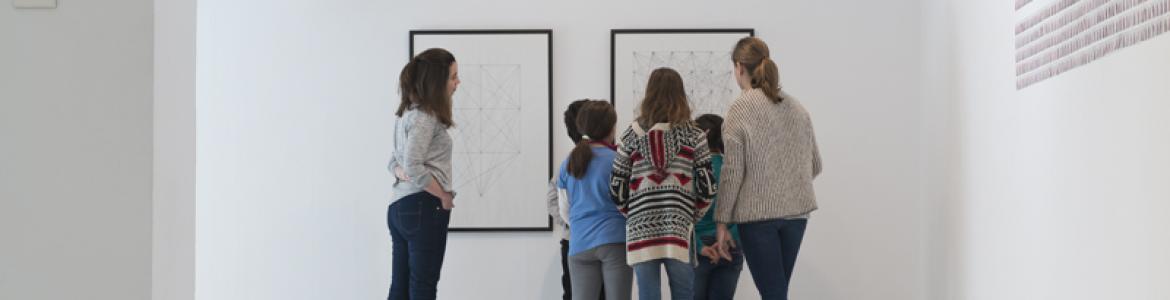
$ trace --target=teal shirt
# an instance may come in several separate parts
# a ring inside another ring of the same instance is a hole
[[[713,199],[711,206],[703,217],[695,226],[695,236],[692,243],[697,254],[702,250],[701,236],[707,236],[715,237],[717,232],[716,222],[713,219],[715,208],[718,204],[717,199]],[[711,158],[715,182],[719,182],[723,160],[723,155],[716,153],[712,153]],[[729,224],[728,228],[736,245],[740,245],[740,239],[736,224]]]

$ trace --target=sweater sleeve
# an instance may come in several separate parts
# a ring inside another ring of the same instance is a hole
[[[389,162],[387,168],[388,170],[391,174],[391,176],[394,180],[394,184],[400,183],[400,179],[398,178],[394,169],[397,164],[396,155],[395,153],[391,153],[390,161]]]
[[[819,176],[822,172],[823,168],[822,158],[820,153],[818,144],[816,139],[814,130],[812,128],[810,120],[809,125],[809,135],[811,140],[812,150],[812,177],[815,178]]]
[[[409,183],[420,189],[425,189],[433,178],[424,165],[436,130],[439,130],[438,120],[426,113],[418,112],[411,120],[406,132],[406,144],[404,148],[403,160],[396,162],[402,166],[405,175],[411,179]]]
[[[547,212],[553,219],[554,224],[558,226],[562,224],[567,224],[566,220],[562,217],[558,198],[559,194],[559,190],[557,186],[557,177],[553,177],[548,184],[547,200]]]
[[[719,187],[717,191],[719,202],[715,209],[715,220],[719,223],[731,223],[738,199],[738,195],[743,184],[745,165],[745,151],[746,131],[743,127],[742,118],[734,105],[728,112],[726,120],[723,125],[724,159],[719,183]]]
[[[704,133],[696,128],[694,137],[692,139],[692,144],[694,148],[694,159],[693,170],[694,178],[694,188],[695,194],[693,198],[696,199],[695,222],[701,220],[712,203],[717,191],[718,182],[714,182],[713,170],[710,150]]]
[[[623,134],[623,141],[618,146],[613,164],[613,169],[610,182],[610,193],[613,200],[619,211],[624,214],[628,213],[631,169],[632,165],[630,157],[631,148],[629,144],[624,141],[626,134]]]
[[[398,165],[397,156],[398,154],[396,149],[392,150],[390,158],[388,163],[387,168],[390,173],[392,178],[395,180],[393,182],[395,186],[402,181],[399,179],[395,171],[395,167]],[[397,131],[397,126],[403,126],[396,120],[395,127],[396,125],[395,131]],[[395,136],[394,143],[396,144],[400,141],[397,141],[397,137]]]
[[[559,188],[557,190],[557,200],[559,208],[558,214],[561,219],[564,220],[564,224],[568,224],[570,217],[570,198],[567,189]]]

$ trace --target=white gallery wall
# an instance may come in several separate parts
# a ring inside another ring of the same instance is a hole
[[[1012,1],[949,1],[954,18],[937,24],[954,27],[954,82],[959,138],[957,202],[949,210],[954,217],[953,240],[947,264],[953,265],[955,299],[1170,299],[1170,223],[1170,155],[1170,70],[1170,35],[1163,35],[1022,90],[1016,90],[1014,33],[1017,17]],[[1051,4],[1044,0],[1030,5]]]
[[[786,87],[811,110],[827,168],[816,184],[822,209],[813,215],[792,287],[796,299],[1167,299],[1170,292],[1170,184],[1170,120],[1170,35],[1161,36],[1031,87],[1016,90],[1013,29],[1018,18],[1011,1],[644,1],[544,2],[534,1],[331,1],[115,0],[111,1],[62,1],[56,10],[18,10],[0,3],[0,299],[364,299],[384,297],[390,278],[390,241],[385,225],[391,178],[384,168],[390,150],[398,71],[406,61],[409,29],[552,29],[554,33],[554,158],[563,158],[570,148],[559,114],[571,100],[609,96],[609,28],[752,28],[771,45]],[[549,232],[451,234],[439,296],[444,299],[551,299],[560,297],[558,245]],[[746,269],[741,279],[738,299],[758,299]]]
[[[154,0],[154,106],[153,177],[152,254],[151,299],[162,300],[194,300],[195,268],[195,100],[195,16],[196,0]]]
[[[958,160],[961,150],[958,146],[959,136],[957,121],[959,114],[955,101],[954,72],[953,12],[949,0],[922,1],[922,25],[920,29],[922,42],[921,71],[921,117],[919,129],[922,135],[920,163],[923,176],[921,194],[925,236],[920,242],[925,246],[927,299],[954,299],[956,266],[954,257],[956,253],[955,214],[956,188],[959,184],[958,169]]]
[[[389,282],[390,242],[385,224],[391,178],[384,168],[390,154],[398,72],[407,60],[409,29],[552,29],[554,33],[554,158],[561,159],[571,148],[558,115],[571,100],[609,97],[609,30],[615,28],[752,28],[771,45],[785,87],[810,109],[826,163],[826,173],[816,182],[822,210],[813,215],[793,285],[793,297],[805,299],[926,299],[928,233],[924,215],[923,116],[920,1],[583,1],[573,2],[539,1],[233,1],[198,1],[196,85],[196,293],[198,299],[366,299],[384,297]],[[552,299],[560,296],[558,245],[549,232],[529,233],[452,233],[449,242],[439,297],[446,299]],[[758,299],[746,270],[740,284],[741,299]],[[533,205],[543,205],[543,199],[531,199]]]
[[[14,9],[7,0],[0,4],[0,299],[149,299],[151,294],[152,68],[152,2],[148,0],[113,0],[105,1],[60,1],[58,9]]]

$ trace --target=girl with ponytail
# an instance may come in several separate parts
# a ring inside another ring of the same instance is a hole
[[[581,138],[562,165],[557,180],[561,216],[569,222],[570,233],[569,254],[569,268],[571,284],[574,299],[598,299],[603,291],[606,299],[615,300],[630,299],[632,286],[632,270],[627,266],[624,247],[626,219],[615,207],[608,191],[609,181],[615,154],[613,142],[616,114],[613,107],[606,101],[588,101],[580,105],[575,122],[577,131],[581,134]]]
[[[582,133],[580,139],[570,154],[567,167],[569,174],[578,179],[582,178],[588,170],[589,165],[594,155],[591,148],[598,145],[613,148],[613,131],[616,120],[616,114],[612,106],[603,101],[591,101],[582,105],[576,119],[576,125],[578,132]]]
[[[737,42],[732,54],[736,81],[743,91],[730,107],[723,125],[724,162],[722,169],[714,218],[716,222],[716,250],[724,259],[731,259],[731,249],[737,247],[741,250],[757,287],[763,299],[787,299],[788,288],[810,213],[817,209],[812,181],[821,173],[822,163],[808,111],[797,100],[782,91],[777,68],[765,43],[758,38],[748,37]],[[738,224],[741,245],[735,245],[728,228],[728,224]]]

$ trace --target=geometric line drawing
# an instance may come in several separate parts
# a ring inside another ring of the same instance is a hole
[[[488,194],[499,179],[521,155],[522,138],[520,124],[522,108],[521,103],[521,67],[517,64],[460,64],[461,85],[452,97],[453,105],[453,121],[458,125],[450,129],[453,142],[453,166],[454,188],[459,191],[473,192],[480,196]]]
[[[635,101],[641,101],[644,96],[647,83],[651,72],[658,68],[665,67],[672,68],[680,74],[683,80],[690,107],[694,117],[704,114],[711,114],[722,115],[726,113],[732,101],[740,93],[734,88],[733,67],[730,51],[657,50],[659,51],[633,51],[632,56],[633,67],[630,79]]]
[[[552,123],[553,66],[552,33],[551,29],[491,29],[459,30],[444,29],[440,30],[410,30],[409,50],[415,56],[421,49],[444,48],[458,58],[461,84],[451,97],[452,120],[456,125],[446,130],[452,141],[451,168],[451,186],[458,194],[455,201],[464,213],[452,213],[449,230],[453,232],[546,231],[554,229],[546,210],[530,201],[545,196],[547,188],[531,183],[547,181],[553,170]]]

